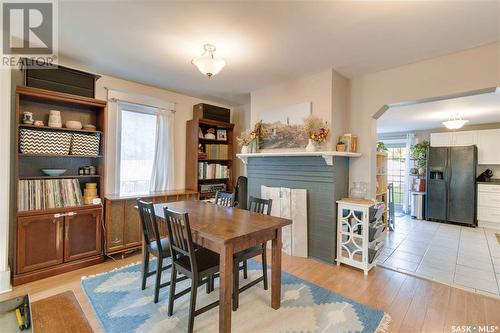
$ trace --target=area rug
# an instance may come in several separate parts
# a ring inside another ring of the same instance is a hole
[[[282,301],[280,310],[273,310],[270,306],[270,288],[266,292],[260,284],[240,294],[240,305],[238,310],[232,313],[232,332],[264,333],[273,332],[387,332],[390,320],[390,316],[382,311],[359,303],[296,277],[283,271],[282,276]],[[147,287],[143,292],[140,287],[141,281],[141,267],[139,263],[94,276],[82,278],[81,285],[104,331],[110,333],[141,332],[186,332],[189,301],[189,294],[175,300],[173,317],[167,317],[167,310],[169,287],[161,288],[159,303],[153,303],[153,278],[148,279]],[[207,312],[196,317],[194,327],[195,332],[218,332],[218,307]],[[216,279],[216,290],[207,295],[203,285],[198,292],[197,309],[218,299],[218,279]],[[243,284],[259,276],[261,267],[258,262],[249,261],[249,280],[241,279]],[[181,291],[190,285],[189,279],[178,283],[177,291]],[[165,271],[162,278],[169,279],[170,275],[169,271]],[[150,267],[155,267],[153,262]]]

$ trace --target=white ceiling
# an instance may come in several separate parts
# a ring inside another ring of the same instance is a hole
[[[59,0],[59,52],[62,59],[85,64],[90,70],[235,105],[248,103],[250,91],[307,74],[332,68],[349,77],[377,71],[470,48],[499,40],[499,1],[326,1],[320,2],[262,1],[220,1],[91,1]],[[202,45],[207,42],[215,44],[218,50],[216,54],[224,58],[227,64],[220,74],[210,80],[202,76],[189,61],[202,53]]]
[[[451,115],[458,113],[463,119],[469,120],[468,125],[474,125],[500,122],[500,87],[494,92],[487,93],[464,97],[454,98],[437,101],[401,106],[390,106],[386,112],[377,120],[377,133],[406,132],[440,128],[444,128],[443,121],[447,121]]]

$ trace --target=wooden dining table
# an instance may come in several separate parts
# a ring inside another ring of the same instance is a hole
[[[193,200],[168,203],[159,203],[154,205],[156,217],[164,222],[164,207],[177,212],[187,212],[194,242],[199,245],[220,254],[219,321],[219,332],[231,332],[233,261],[233,254],[251,247],[268,241],[272,241],[271,292],[271,307],[279,310],[281,301],[281,269],[282,227],[291,224],[292,220],[251,212],[243,209],[223,207],[206,202]]]

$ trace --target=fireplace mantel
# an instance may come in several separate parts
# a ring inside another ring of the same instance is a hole
[[[330,151],[304,152],[306,151],[280,151],[276,152],[249,153],[242,153],[235,155],[245,164],[247,164],[249,158],[256,157],[260,158],[267,157],[306,157],[310,156],[314,157],[318,156],[322,157],[325,161],[327,165],[333,165],[333,161],[334,157],[351,157],[355,158],[361,156],[361,153]]]

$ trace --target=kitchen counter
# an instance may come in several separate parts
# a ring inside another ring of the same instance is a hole
[[[477,184],[481,184],[494,185],[500,185],[500,180],[499,178],[496,178],[492,179],[490,180],[492,181],[486,182],[477,181]]]

